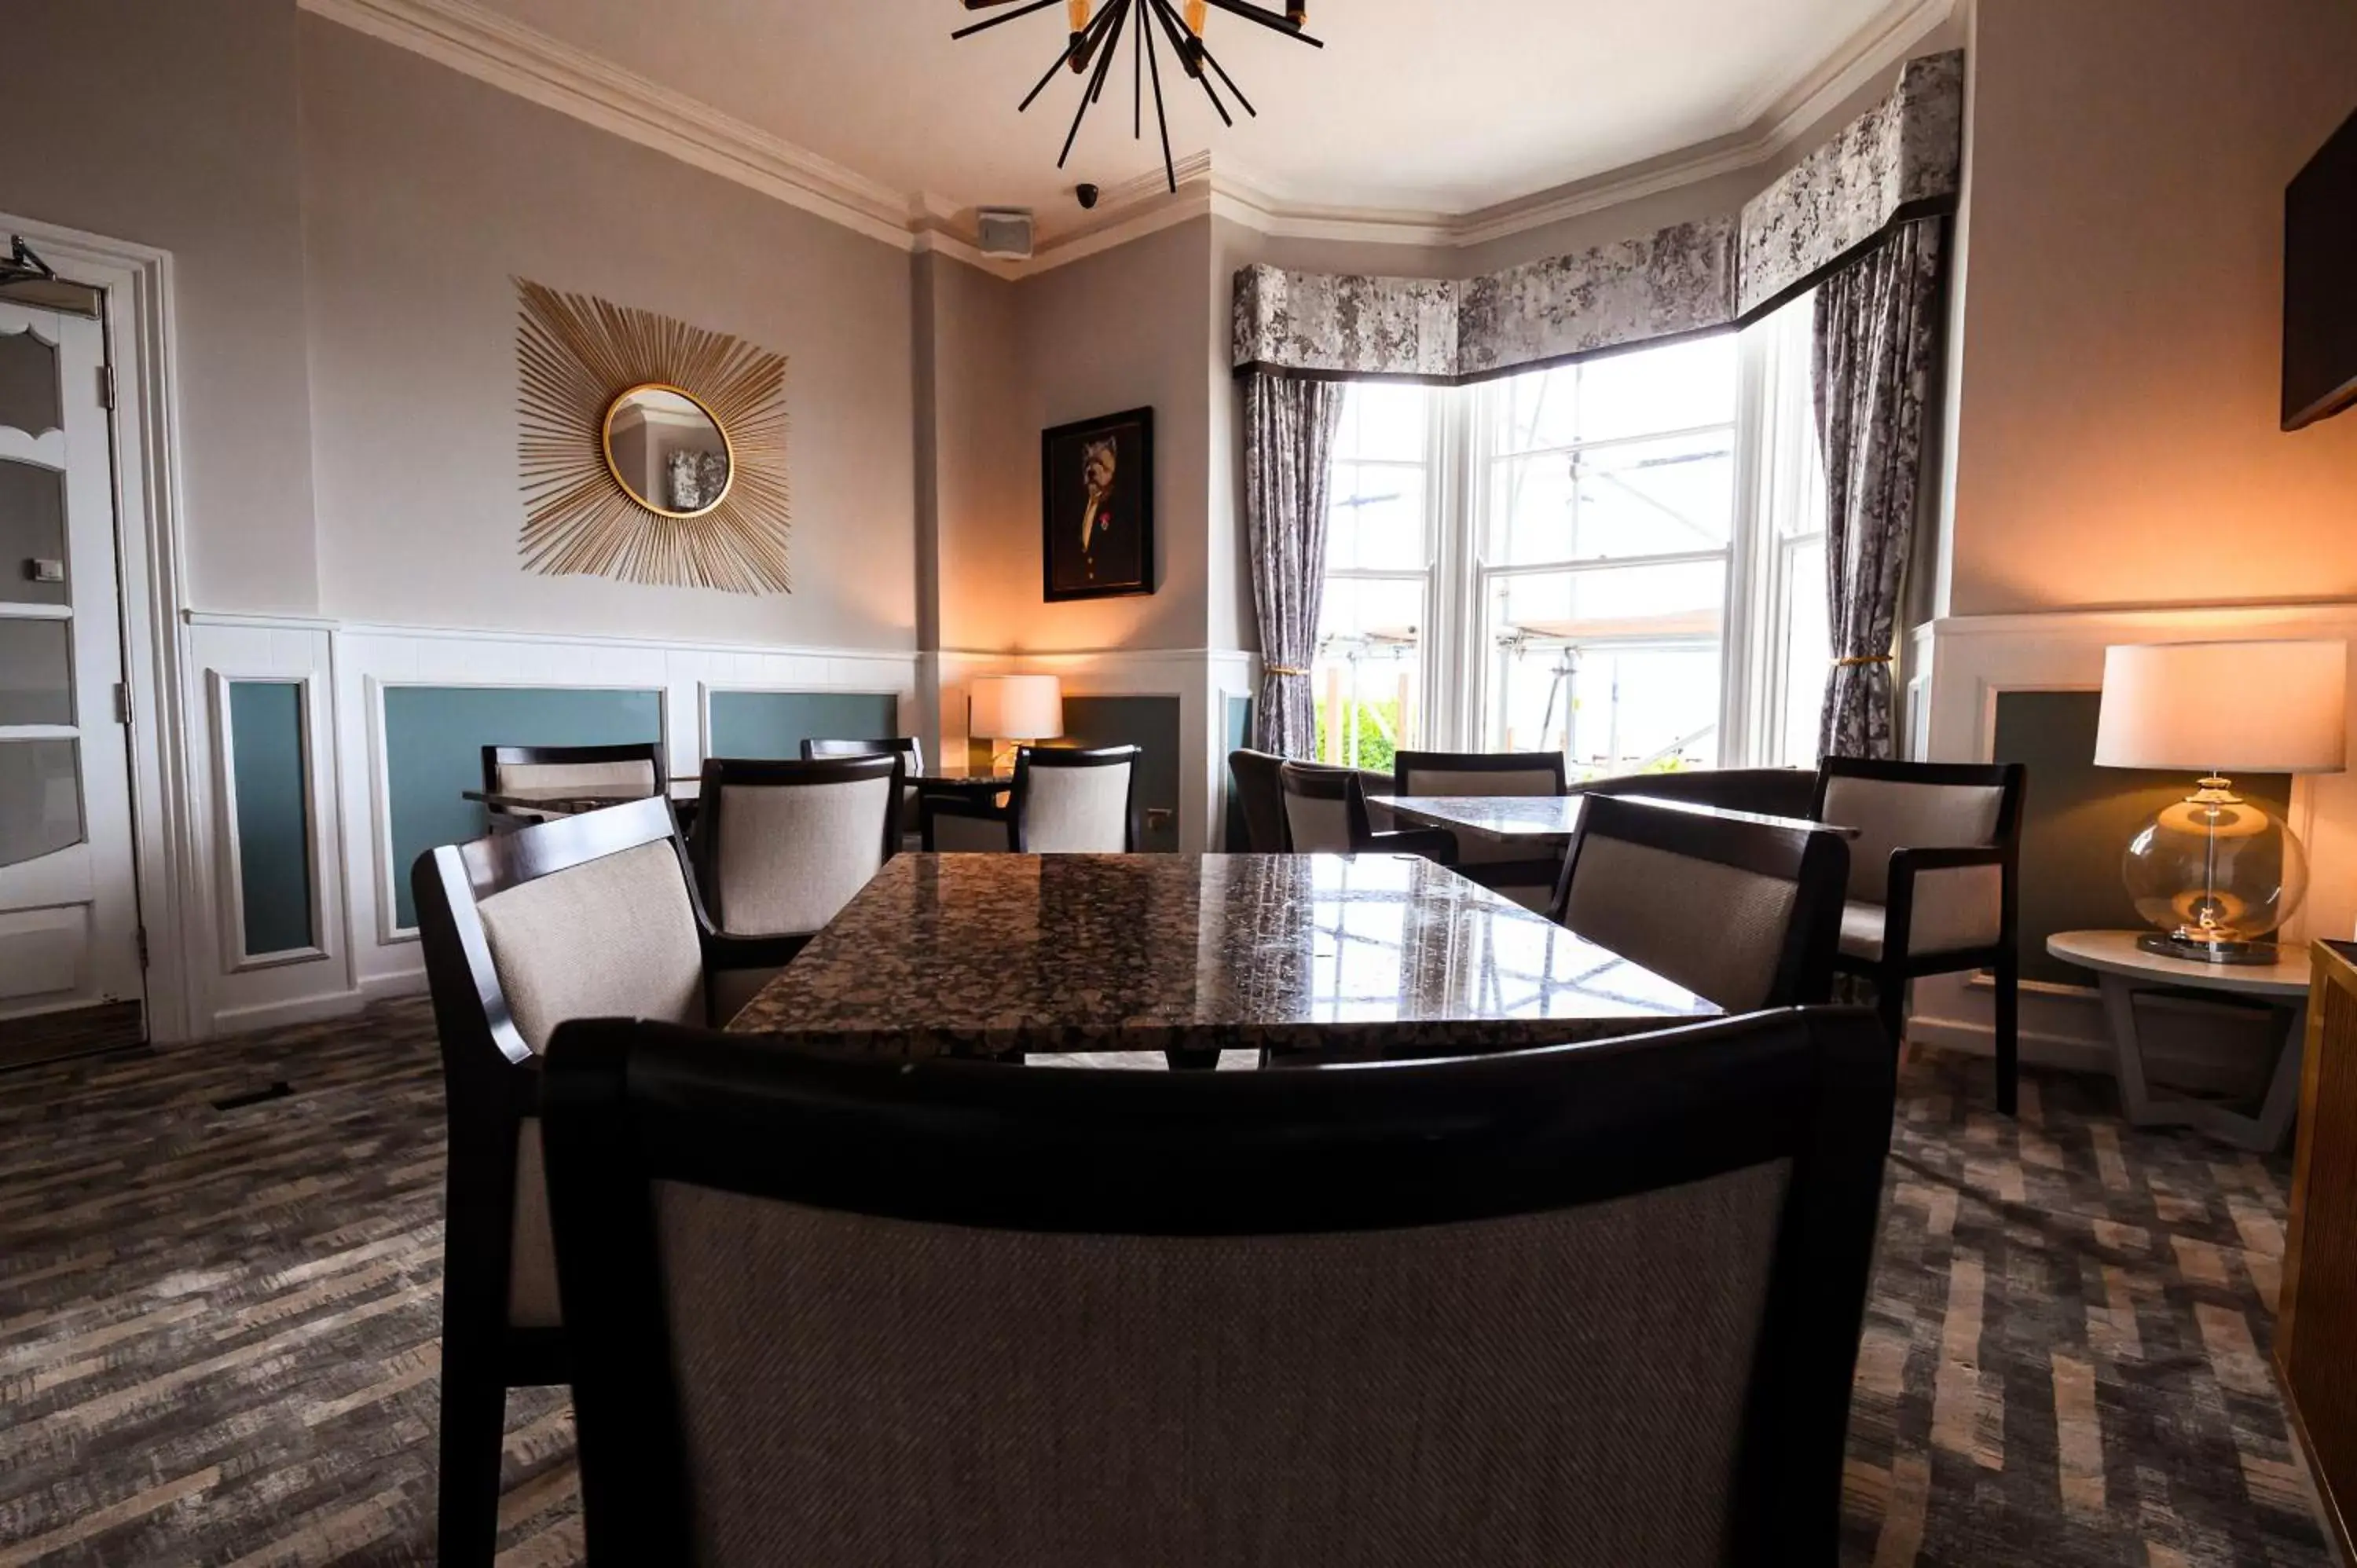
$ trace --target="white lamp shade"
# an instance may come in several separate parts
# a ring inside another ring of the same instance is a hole
[[[970,685],[969,734],[985,738],[1034,740],[1060,737],[1063,733],[1060,680],[1054,675],[1016,674],[974,677]]]
[[[2096,765],[2188,772],[2306,773],[2340,771],[2346,767],[2346,643],[2284,640],[2115,646],[2107,649],[2095,757]]]

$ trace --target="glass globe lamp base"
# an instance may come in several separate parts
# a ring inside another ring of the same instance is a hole
[[[2150,932],[2140,937],[2137,945],[2142,951],[2189,961],[2225,965],[2272,965],[2280,961],[2280,945],[2271,941],[2234,940],[2214,940],[2180,933]]]

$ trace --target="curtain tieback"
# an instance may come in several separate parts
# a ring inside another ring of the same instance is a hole
[[[1893,653],[1878,656],[1856,656],[1836,658],[1831,661],[1837,667],[1856,667],[1894,663],[1896,657]]]
[[[1271,663],[1264,663],[1264,673],[1282,676],[1308,677],[1313,671],[1308,668]]]

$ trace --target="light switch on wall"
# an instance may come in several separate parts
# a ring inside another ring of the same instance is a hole
[[[55,558],[30,558],[26,563],[27,575],[29,580],[43,583],[62,583],[65,579],[64,561]]]

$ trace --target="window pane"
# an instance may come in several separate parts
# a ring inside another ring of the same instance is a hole
[[[61,427],[61,396],[58,350],[28,330],[10,335],[0,335],[0,424],[36,436]]]
[[[1582,441],[1597,441],[1733,422],[1738,382],[1736,335],[1723,333],[1688,342],[1592,359],[1579,365],[1578,435]]]
[[[1777,762],[1791,767],[1813,767],[1817,764],[1822,705],[1831,656],[1824,535],[1787,542],[1782,551],[1784,569],[1780,588],[1784,608],[1784,632],[1781,656],[1782,713]]]
[[[1332,469],[1328,569],[1423,570],[1427,563],[1425,469],[1397,465],[1337,461]]]
[[[1429,392],[1417,385],[1365,382],[1348,385],[1334,452],[1336,460],[1370,458],[1418,463],[1425,461],[1428,424]]]
[[[1727,431],[1505,459],[1495,467],[1490,499],[1493,526],[1491,560],[1501,565],[1682,553],[1726,548],[1732,530],[1734,467],[1732,433]]]
[[[1567,446],[1578,440],[1578,367],[1568,366],[1512,377],[1498,383],[1493,394],[1498,424],[1490,449],[1494,453],[1516,453]]]
[[[0,725],[70,725],[75,723],[70,681],[70,621],[0,618]]]
[[[1575,773],[1588,778],[1650,768],[1715,766],[1721,671],[1720,646],[1727,568],[1717,562],[1496,578],[1491,620],[1495,659],[1489,743],[1496,749],[1565,749]]]
[[[1396,747],[1415,743],[1424,582],[1337,579],[1327,582],[1319,653],[1313,666],[1313,688],[1318,714],[1318,757],[1327,761],[1388,770]]]
[[[42,560],[63,561],[66,555],[63,476],[58,469],[18,460],[0,459],[0,599],[21,603],[62,604],[68,602],[67,582],[37,582],[31,563]]]
[[[82,842],[83,834],[76,742],[69,738],[0,742],[0,865],[11,865],[32,860]]]

